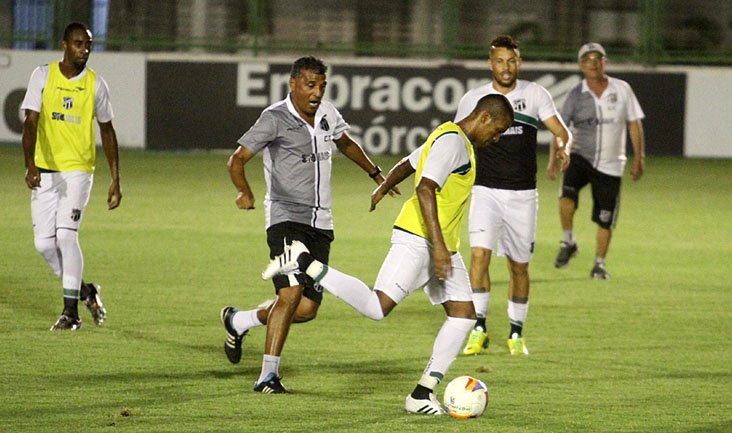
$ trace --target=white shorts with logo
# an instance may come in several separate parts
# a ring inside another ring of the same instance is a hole
[[[422,237],[396,229],[392,231],[391,248],[382,265],[373,289],[386,293],[394,302],[398,303],[412,293],[422,287],[434,306],[449,301],[472,302],[471,289],[467,271],[459,252],[452,255],[452,275],[444,281],[438,279],[434,272],[434,263],[432,257],[432,249],[430,243]]]
[[[70,172],[63,172],[41,173],[41,182],[39,187],[32,190],[31,201],[31,213],[35,238],[46,238],[55,237],[57,228],[64,228],[78,231],[85,208],[88,203],[93,182],[93,174],[81,171],[74,171]]]
[[[529,263],[532,257],[536,233],[538,206],[538,193],[536,189],[528,190],[515,190],[497,189],[480,186],[473,186],[469,216],[469,234],[471,247],[478,247],[494,251],[497,255],[510,257],[513,261],[521,263]]]

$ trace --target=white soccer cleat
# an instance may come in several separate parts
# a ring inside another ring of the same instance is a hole
[[[262,280],[268,280],[279,274],[287,274],[298,269],[298,264],[297,259],[301,254],[309,252],[308,248],[300,241],[295,240],[289,245],[285,245],[283,253],[275,257],[267,266],[262,273]]]
[[[430,393],[428,399],[416,399],[411,396],[411,394],[406,397],[405,406],[405,410],[409,413],[428,415],[446,415],[447,412],[435,396],[434,393]]]

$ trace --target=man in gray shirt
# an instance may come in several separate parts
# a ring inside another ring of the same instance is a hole
[[[333,235],[331,184],[332,142],[336,144],[339,151],[358,165],[380,185],[384,180],[380,168],[372,163],[359,144],[353,141],[346,132],[350,127],[331,103],[322,99],[325,91],[327,66],[319,59],[311,56],[301,58],[294,62],[289,83],[291,92],[285,99],[266,108],[257,121],[238,141],[239,146],[229,159],[228,168],[233,183],[239,191],[235,202],[240,209],[254,209],[254,197],[245,176],[244,165],[258,152],[262,151],[267,192],[264,201],[268,243],[271,259],[281,254],[285,244],[297,240],[305,244],[319,261],[327,263]],[[300,323],[314,319],[322,299],[322,288],[303,272],[293,272],[273,278],[277,298],[275,302],[250,311],[240,311],[230,305],[221,309],[221,319],[227,334],[225,353],[232,364],[240,361],[242,341],[252,327],[267,325],[267,333],[261,374],[255,383],[254,391],[268,393],[287,393],[279,374],[280,357],[291,323]]]

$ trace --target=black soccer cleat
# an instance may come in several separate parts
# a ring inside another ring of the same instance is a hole
[[[82,300],[83,303],[90,312],[94,321],[97,326],[101,326],[106,318],[107,312],[101,300],[100,293],[100,286],[93,283],[83,283],[90,292],[88,296]]]
[[[282,385],[280,376],[276,376],[274,373],[270,373],[261,383],[255,384],[254,391],[264,393],[285,394],[290,392]]]
[[[224,347],[225,353],[230,362],[236,364],[240,362],[242,351],[241,347],[243,340],[248,333],[248,330],[240,335],[238,334],[231,324],[231,318],[238,310],[230,305],[222,309],[220,313],[221,322],[224,326],[227,335]]]
[[[562,241],[560,243],[560,249],[555,260],[554,265],[557,268],[562,268],[568,265],[571,258],[575,256],[578,252],[578,247],[576,243],[570,243]]]
[[[594,267],[592,269],[590,274],[591,278],[598,280],[601,280],[610,279],[610,275],[606,269],[605,268],[604,264],[600,263],[595,263]]]
[[[81,319],[72,317],[66,313],[62,313],[54,325],[50,329],[50,331],[63,330],[70,330],[74,331],[80,329],[82,325]]]

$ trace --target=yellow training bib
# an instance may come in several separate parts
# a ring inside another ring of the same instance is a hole
[[[70,80],[61,73],[58,62],[49,64],[49,75],[42,94],[42,103],[38,127],[35,154],[35,163],[37,167],[57,171],[83,171],[93,174],[95,162],[95,147],[94,126],[96,73],[88,67],[84,76],[77,80]]]
[[[464,140],[469,156],[469,163],[453,171],[448,177],[441,189],[436,190],[436,198],[438,218],[446,246],[452,251],[458,251],[460,240],[460,233],[463,217],[475,178],[475,161],[473,147],[471,143],[459,126],[452,122],[446,122],[438,127],[427,139],[423,148],[415,174],[415,188],[419,183],[427,156],[432,146],[437,139],[446,134],[459,134]],[[428,236],[425,223],[421,211],[418,198],[416,193],[405,202],[395,222],[395,226],[430,240]]]

